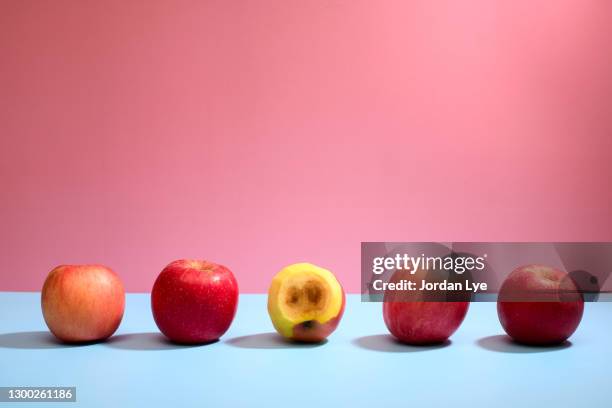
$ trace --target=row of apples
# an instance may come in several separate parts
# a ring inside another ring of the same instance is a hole
[[[184,259],[172,262],[163,269],[155,281],[151,294],[151,305],[153,317],[159,329],[170,341],[181,344],[204,344],[216,341],[229,329],[235,317],[239,298],[238,284],[234,274],[226,267],[209,261]],[[42,292],[42,310],[45,321],[51,332],[62,342],[78,343],[103,341],[113,335],[121,323],[125,307],[125,291],[121,280],[115,272],[103,265],[61,265],[52,270],[45,281]],[[346,300],[345,292],[333,273],[328,270],[309,263],[297,263],[285,267],[273,277],[268,294],[268,313],[277,332],[288,341],[307,342],[320,342],[326,339],[338,326],[345,310]],[[581,295],[571,299],[559,299],[555,301],[498,301],[498,313],[503,329],[516,341],[527,344],[550,345],[562,343],[576,330],[582,318],[584,303]],[[468,312],[469,302],[463,301],[443,302],[386,300],[383,305],[383,318],[391,334],[405,344],[424,345],[444,342],[458,329]],[[510,272],[500,290],[500,294],[505,290],[537,289],[555,292],[572,283],[565,272],[543,265],[527,265]]]

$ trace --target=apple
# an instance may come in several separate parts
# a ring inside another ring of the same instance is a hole
[[[154,319],[161,332],[173,342],[187,344],[199,344],[212,342],[218,340],[229,328],[235,316],[239,297],[238,284],[232,272],[226,267],[212,262],[201,260],[177,260],[166,266],[159,275],[154,284],[151,295],[151,306]]]
[[[65,342],[87,342],[103,340],[111,336],[117,329],[122,319],[125,305],[125,294],[123,285],[119,277],[110,268],[100,265],[62,265],[53,269],[45,280],[41,296],[41,303],[44,319],[51,332],[59,339]]]
[[[309,263],[296,263],[284,268],[274,276],[268,294],[268,311],[274,327],[280,335],[288,339],[301,342],[320,342],[327,338],[337,327],[342,317],[345,306],[345,295],[342,287],[332,272],[325,269]]]
[[[560,344],[566,340],[575,332],[582,318],[584,307],[584,300],[573,281],[568,274],[557,269],[543,265],[527,265],[518,268],[511,272],[502,285],[499,292],[497,307],[498,315],[502,326],[508,335],[517,342],[532,345],[549,345]]]
[[[401,342],[412,345],[426,345],[443,343],[459,328],[467,313],[469,306],[469,301],[456,301],[469,299],[469,294],[461,293],[447,293],[443,291],[436,291],[432,293],[426,293],[420,291],[386,291],[384,295],[383,308],[383,319],[390,333]],[[430,282],[441,281],[445,276],[447,280],[449,272],[433,271],[425,271],[421,269],[414,273],[404,270],[398,270],[392,276],[390,281],[395,283],[405,280],[414,282],[416,288],[420,288],[422,279]]]
[[[422,301],[420,302],[383,302],[383,315],[386,326],[392,335],[402,342],[413,345],[423,345],[443,343],[459,328],[467,313],[469,302],[436,302]]]

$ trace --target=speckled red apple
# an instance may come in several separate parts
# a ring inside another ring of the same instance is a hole
[[[229,328],[234,318],[237,309],[238,299],[238,284],[232,272],[224,266],[211,262],[200,260],[177,260],[166,266],[155,281],[151,295],[151,303],[154,320],[162,333],[171,340],[178,343],[193,344],[212,342],[220,338]]]
[[[446,299],[448,295],[442,292],[431,294],[425,294],[418,291],[413,292],[407,291],[396,292],[390,290],[384,294],[383,313],[384,322],[391,334],[401,342],[413,345],[426,345],[443,343],[459,328],[467,313],[470,303],[466,301],[432,301],[432,299]],[[404,270],[399,270],[391,277],[390,282],[399,282],[403,280],[414,281],[420,288],[420,281],[424,279],[432,280],[439,277],[435,274],[420,270],[413,274]]]

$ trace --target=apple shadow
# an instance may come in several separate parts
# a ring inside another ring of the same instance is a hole
[[[170,341],[160,333],[150,332],[146,332],[144,333],[132,333],[116,335],[111,337],[105,342],[105,346],[126,350],[138,350],[142,351],[161,350],[169,350],[196,347],[217,342],[215,341],[203,344],[183,344]]]
[[[380,334],[378,335],[372,335],[360,337],[353,340],[352,343],[361,348],[374,351],[396,353],[429,351],[448,347],[451,343],[450,339],[441,343],[435,344],[418,346],[405,344],[399,341],[392,336],[387,334]]]
[[[306,349],[319,347],[327,343],[327,340],[317,343],[307,343],[287,340],[276,333],[271,332],[269,333],[263,333],[232,338],[226,341],[227,344],[236,347],[254,349],[276,349],[299,348],[304,348]]]
[[[27,349],[51,349],[66,348],[81,347],[99,343],[95,341],[93,342],[69,343],[62,342],[55,337],[48,331],[30,331],[28,332],[20,332],[0,334],[0,348]]]
[[[544,346],[527,345],[521,344],[516,342],[506,335],[493,335],[495,336],[490,336],[479,339],[476,343],[480,347],[490,351],[505,353],[539,353],[556,351],[565,349],[571,347],[572,343],[569,340],[557,345],[542,345]]]

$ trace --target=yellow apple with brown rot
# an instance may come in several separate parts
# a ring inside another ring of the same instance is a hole
[[[268,294],[268,311],[273,324],[278,333],[288,339],[303,342],[320,342],[327,338],[337,327],[343,314],[345,306],[345,295],[342,287],[332,272],[325,269],[309,263],[297,263],[284,268],[274,276]]]

